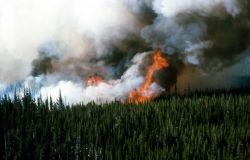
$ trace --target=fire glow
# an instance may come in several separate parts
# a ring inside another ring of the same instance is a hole
[[[170,65],[169,61],[168,60],[163,54],[160,49],[158,49],[154,51],[155,52],[151,55],[151,59],[152,63],[148,66],[146,70],[146,74],[144,82],[137,88],[133,90],[128,93],[127,101],[125,102],[138,104],[140,103],[144,103],[153,100],[161,91],[158,89],[160,88],[156,89],[153,87],[152,87],[155,81],[154,80],[154,75],[157,71],[168,68]],[[112,83],[110,83],[104,80],[101,76],[97,75],[95,75],[88,77],[85,82],[86,86],[86,87],[95,86],[97,87],[98,86],[102,83],[107,84],[112,86]]]
[[[105,81],[103,79],[101,76],[94,75],[96,76],[91,76],[86,80],[86,84],[87,88],[89,86],[96,86]]]
[[[140,103],[144,103],[150,101],[155,98],[156,95],[154,91],[149,91],[150,86],[151,86],[154,81],[154,77],[153,77],[155,72],[165,68],[168,68],[169,66],[170,65],[168,60],[164,57],[160,50],[156,50],[152,56],[152,63],[147,69],[145,80],[143,84],[136,89],[129,93],[128,102],[131,103],[139,104]]]

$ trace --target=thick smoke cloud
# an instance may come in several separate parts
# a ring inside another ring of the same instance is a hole
[[[79,58],[88,60],[91,58],[99,58],[106,54],[109,54],[109,47],[114,44],[125,38],[128,33],[132,33],[137,31],[137,22],[122,1],[108,0],[101,1],[95,0],[89,0],[85,1],[77,0],[51,0],[38,1],[28,0],[4,0],[0,2],[0,54],[1,58],[0,62],[1,66],[0,68],[1,80],[8,82],[23,79],[32,71],[32,62],[39,57],[39,50],[46,43],[60,43],[67,51],[60,53],[60,59],[74,58],[79,59]],[[13,70],[18,71],[14,74],[11,74]]]
[[[109,81],[101,83],[97,86],[93,86],[85,87],[80,83],[73,83],[69,81],[61,81],[57,84],[44,87],[41,88],[41,92],[36,96],[41,96],[45,98],[51,96],[53,100],[57,100],[59,93],[58,91],[60,91],[64,100],[67,102],[76,103],[80,101],[86,104],[93,101],[99,104],[104,103],[108,103],[114,101],[125,101],[130,91],[134,89],[143,82],[143,78],[140,72],[140,67],[143,63],[144,57],[150,53],[142,53],[134,57],[132,61],[133,63],[129,69],[124,73],[120,79],[114,80]]]
[[[183,56],[183,59],[186,63],[196,65],[207,72],[216,72],[239,61],[239,55],[243,54],[248,49],[250,44],[249,37],[249,4],[247,1],[225,0],[219,0],[203,1],[199,0],[191,1],[186,0],[181,2],[171,1],[157,0],[153,2],[153,8],[158,15],[153,24],[146,27],[142,30],[142,35],[148,43],[152,45],[153,48],[157,47],[161,48],[170,54],[176,53]]]
[[[149,63],[145,52],[160,48],[167,55],[171,62],[171,67],[164,71],[158,72],[155,76],[156,83],[151,86],[159,90],[167,90],[175,84],[181,87],[189,85],[205,88],[209,82],[202,79],[213,79],[214,88],[222,86],[225,81],[226,87],[231,85],[234,80],[230,78],[217,77],[217,75],[225,75],[225,77],[237,76],[236,73],[249,66],[244,60],[249,58],[250,34],[250,3],[246,0],[182,0],[178,1],[170,0],[89,0],[84,1],[78,0],[0,0],[0,95],[7,94],[13,94],[16,88],[20,88],[20,95],[23,87],[31,88],[34,97],[42,96],[46,98],[50,96],[56,101],[60,89],[64,99],[70,103],[82,102],[87,103],[93,101],[100,103],[115,101],[125,101],[129,92],[137,87],[143,82],[146,68]],[[102,76],[107,83],[103,83],[97,86],[86,87],[84,82],[87,77],[96,74]],[[249,76],[248,73],[239,76]]]

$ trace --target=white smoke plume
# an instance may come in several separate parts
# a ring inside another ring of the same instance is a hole
[[[0,80],[6,82],[11,82],[24,79],[32,70],[31,65],[32,61],[38,57],[38,50],[44,43],[52,41],[58,41],[64,45],[69,50],[62,56],[66,57],[89,58],[89,56],[94,57],[100,57],[105,54],[108,54],[109,45],[125,38],[128,33],[136,31],[136,23],[135,19],[125,6],[122,1],[110,0],[88,0],[84,1],[78,0],[45,0],[41,1],[37,0],[0,0],[0,66]],[[93,52],[92,47],[97,50]]]
[[[237,0],[206,0],[208,1],[200,0],[181,0],[177,1],[173,0],[154,0],[153,5],[154,10],[159,14],[161,14],[167,17],[175,16],[179,14],[195,12],[199,12],[203,14],[209,14],[213,11],[219,6],[224,6],[227,12],[233,15],[236,15],[240,13],[240,9],[238,5]]]
[[[115,101],[126,101],[128,95],[130,91],[134,89],[143,82],[143,78],[139,70],[139,67],[143,62],[144,57],[149,54],[148,51],[147,53],[143,53],[136,55],[133,59],[133,63],[129,69],[124,73],[120,79],[110,81],[106,82],[103,82],[96,86],[90,86],[84,87],[82,83],[73,83],[69,81],[60,81],[59,84],[42,87],[40,92],[38,92],[37,97],[41,96],[44,98],[51,97],[55,101],[57,100],[59,95],[59,90],[61,93],[61,95],[65,102],[75,103],[82,102],[85,104],[92,102],[99,104],[105,103],[109,103]]]

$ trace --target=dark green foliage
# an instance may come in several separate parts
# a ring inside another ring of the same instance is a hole
[[[60,98],[57,103],[53,103],[49,100],[43,102],[41,99],[33,100],[28,92],[23,98],[15,97],[13,101],[7,97],[3,98],[0,104],[1,124],[0,131],[5,130],[0,134],[1,142],[1,153],[4,159],[23,159],[28,160],[43,159],[47,160],[68,159],[105,159],[109,160],[126,159],[134,160],[139,159],[143,160],[152,159],[160,160],[161,159],[199,160],[232,159],[250,159],[250,96],[246,95],[217,94],[213,95],[174,96],[170,97],[143,105],[139,105],[115,103],[98,106],[94,104],[68,106],[63,104]]]

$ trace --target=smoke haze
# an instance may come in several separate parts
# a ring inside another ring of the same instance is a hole
[[[99,104],[114,101],[126,101],[128,94],[143,83],[145,76],[145,71],[150,62],[150,56],[153,50],[160,48],[166,55],[170,61],[171,65],[167,70],[161,71],[154,75],[155,81],[150,88],[159,91],[166,91],[175,85],[184,90],[188,86],[195,88],[203,88],[210,87],[212,82],[213,88],[236,86],[235,79],[249,76],[250,21],[250,3],[246,0],[177,0],[87,0],[83,1],[79,0],[0,0],[0,95],[11,94],[19,89],[21,95],[24,87],[30,88],[34,97],[42,96],[43,98],[50,97],[56,100],[61,90],[63,99],[69,103],[82,102],[86,104],[93,101]],[[86,86],[85,82],[88,76],[98,75],[104,78],[105,82],[95,86]]]

